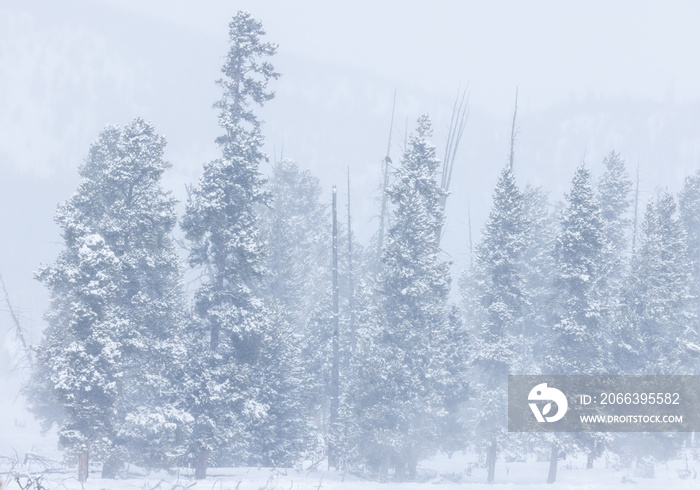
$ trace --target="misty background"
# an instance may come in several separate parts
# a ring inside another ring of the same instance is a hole
[[[408,124],[409,133],[419,115],[429,113],[435,125],[433,141],[442,156],[453,104],[459,88],[468,85],[470,115],[455,164],[443,248],[453,264],[453,290],[459,273],[469,264],[467,204],[471,211],[474,244],[491,206],[491,192],[507,158],[516,86],[519,96],[514,171],[519,182],[543,186],[555,201],[568,189],[576,166],[584,159],[595,175],[601,174],[603,156],[613,150],[620,152],[632,176],[639,165],[641,205],[660,189],[679,190],[685,177],[700,167],[700,71],[696,64],[700,35],[700,6],[691,2],[542,2],[355,2],[338,5],[304,2],[66,1],[62,2],[1,0],[0,9],[0,270],[13,306],[32,344],[39,343],[49,293],[32,276],[39,265],[53,262],[61,247],[59,229],[52,221],[58,203],[68,199],[78,184],[77,170],[94,140],[107,123],[124,125],[140,114],[167,137],[166,157],[173,165],[163,184],[184,202],[186,184],[197,182],[204,162],[219,156],[214,141],[220,130],[212,103],[221,96],[216,84],[227,48],[227,25],[236,10],[247,9],[264,24],[268,40],[280,44],[274,67],[284,75],[272,85],[277,96],[260,111],[270,164],[283,153],[319,177],[330,201],[331,185],[339,185],[341,206],[345,204],[346,172],[351,169],[354,232],[366,244],[377,229],[380,172],[389,137],[393,94],[397,93],[390,156],[398,163]],[[33,425],[16,395],[27,373],[14,367],[15,331],[4,301],[0,307],[0,414],[0,433],[18,417]]]

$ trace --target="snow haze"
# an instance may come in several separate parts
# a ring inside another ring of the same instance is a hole
[[[178,212],[183,213],[188,186],[201,177],[203,164],[221,155],[214,139],[221,133],[212,104],[222,96],[216,84],[227,52],[228,24],[239,9],[247,10],[265,26],[266,40],[280,44],[272,63],[283,76],[269,83],[276,97],[258,110],[270,163],[261,170],[270,175],[274,161],[289,157],[320,179],[324,202],[330,203],[331,186],[338,185],[340,208],[345,210],[347,169],[350,173],[354,230],[360,243],[369,244],[379,225],[381,165],[391,137],[390,157],[397,163],[419,116],[428,113],[432,119],[438,159],[443,156],[453,104],[459,90],[467,87],[470,114],[455,162],[442,244],[443,259],[452,260],[452,299],[458,300],[457,279],[469,263],[467,207],[470,211],[473,242],[477,243],[492,205],[493,189],[508,158],[516,88],[518,95],[514,173],[520,185],[542,186],[556,202],[568,191],[577,166],[584,160],[595,178],[603,173],[603,158],[613,150],[620,153],[633,179],[639,167],[640,209],[663,189],[678,193],[685,177],[700,169],[700,72],[697,59],[700,42],[700,4],[688,1],[490,1],[365,1],[344,2],[109,0],[24,1],[0,0],[0,271],[12,305],[33,346],[39,343],[49,302],[48,290],[32,276],[40,265],[52,263],[63,246],[59,228],[53,221],[57,205],[69,198],[79,184],[78,167],[85,161],[90,145],[107,124],[125,125],[140,115],[166,137],[165,159],[173,164],[162,183],[179,201]],[[39,441],[37,425],[23,407],[19,389],[29,372],[15,364],[17,341],[4,290],[0,295],[0,455],[20,439],[25,425]],[[392,102],[396,91],[395,117],[391,132]]]

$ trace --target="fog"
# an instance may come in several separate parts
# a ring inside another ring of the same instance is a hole
[[[124,125],[138,115],[150,121],[167,138],[166,157],[174,166],[165,176],[165,184],[181,202],[186,196],[185,186],[197,181],[204,163],[219,156],[214,140],[220,132],[212,103],[221,96],[216,83],[227,48],[227,24],[237,10],[247,9],[264,24],[268,39],[280,45],[273,62],[282,77],[271,85],[277,96],[260,111],[269,159],[292,158],[319,177],[330,202],[331,185],[344,189],[350,168],[354,227],[360,241],[366,244],[377,229],[380,167],[388,145],[394,90],[396,101],[390,156],[398,162],[405,139],[420,115],[428,112],[435,126],[433,141],[442,157],[454,98],[462,87],[469,93],[469,118],[456,160],[442,249],[452,262],[453,283],[469,261],[467,205],[470,209],[475,242],[491,206],[491,196],[498,174],[507,161],[516,87],[519,93],[514,171],[519,184],[541,185],[556,201],[568,190],[576,166],[584,160],[597,176],[603,157],[612,150],[620,152],[632,175],[638,166],[642,202],[664,188],[677,193],[685,177],[700,167],[700,71],[696,62],[700,36],[700,5],[693,2],[592,1],[586,2],[384,2],[354,1],[339,5],[318,2],[160,1],[113,0],[95,1],[0,1],[0,269],[10,299],[32,344],[39,342],[49,295],[32,274],[40,265],[54,261],[62,242],[53,218],[57,204],[70,197],[78,182],[77,169],[101,129],[108,124]],[[0,311],[0,385],[8,400],[0,409],[30,419],[18,409],[16,394],[26,371],[13,369],[12,354],[16,348],[14,325],[4,302]]]

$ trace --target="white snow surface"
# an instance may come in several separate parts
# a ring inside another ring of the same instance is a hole
[[[440,456],[424,462],[419,467],[419,481],[378,483],[349,473],[308,469],[308,463],[297,468],[210,468],[206,480],[195,481],[192,469],[181,468],[171,471],[150,472],[132,467],[117,480],[100,479],[98,466],[91,467],[90,479],[82,485],[77,481],[75,469],[62,467],[58,462],[45,469],[46,462],[29,461],[14,466],[10,475],[10,459],[3,457],[0,466],[1,490],[22,489],[14,479],[14,475],[20,475],[19,483],[25,488],[29,478],[41,477],[40,484],[47,490],[56,488],[93,490],[104,489],[124,490],[129,489],[210,489],[267,490],[278,489],[305,490],[396,489],[403,490],[434,489],[466,489],[477,490],[498,488],[553,489],[606,489],[632,488],[636,490],[657,489],[696,489],[700,487],[700,481],[692,476],[693,465],[700,466],[699,462],[690,462],[691,476],[684,479],[680,476],[686,467],[685,460],[655,465],[655,479],[636,477],[633,471],[607,468],[604,459],[597,460],[593,470],[585,470],[585,458],[564,460],[559,462],[557,482],[551,485],[545,483],[549,463],[533,461],[510,463],[500,461],[496,468],[496,484],[486,484],[486,468],[475,466],[475,455],[457,453],[451,458]],[[25,455],[12,453],[22,462]]]
[[[700,488],[700,477],[693,479],[694,470],[700,473],[700,461],[680,460],[655,464],[655,477],[651,479],[638,477],[631,469],[615,469],[605,455],[596,460],[592,470],[585,470],[585,457],[561,460],[558,466],[557,482],[551,485],[545,484],[549,463],[530,459],[526,462],[509,463],[499,459],[496,469],[496,484],[486,484],[486,470],[473,453],[456,452],[450,457],[440,455],[419,464],[419,481],[399,483],[395,482],[379,483],[348,473],[328,471],[322,462],[315,470],[309,470],[310,462],[305,463],[296,468],[210,468],[206,480],[194,481],[194,471],[188,468],[150,472],[132,466],[117,480],[100,479],[100,465],[91,465],[90,479],[82,486],[77,479],[77,468],[62,464],[62,454],[57,448],[57,438],[54,433],[40,434],[38,424],[24,408],[21,396],[0,398],[0,413],[5,414],[0,420],[0,490],[22,490],[13,477],[19,474],[22,487],[26,487],[29,478],[41,477],[40,483],[46,490],[63,489],[99,490],[103,489],[126,490],[136,489],[181,490],[187,489],[232,490],[353,490],[387,489],[406,490],[430,489],[437,490],[465,489],[472,490],[501,489],[575,489],[608,490],[626,488],[637,490],[675,490]],[[691,475],[684,479],[680,477],[688,467]],[[35,485],[26,489],[37,490]]]

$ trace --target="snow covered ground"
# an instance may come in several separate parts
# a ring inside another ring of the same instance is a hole
[[[550,489],[588,489],[603,490],[625,488],[656,490],[695,489],[700,488],[700,479],[682,479],[679,475],[686,467],[686,461],[676,461],[665,464],[657,464],[655,479],[646,479],[635,476],[632,471],[606,468],[606,457],[596,460],[594,470],[585,470],[585,458],[559,461],[557,482],[553,485],[545,484],[548,468],[548,462],[508,463],[500,460],[496,470],[496,485],[486,485],[486,469],[477,465],[474,454],[455,453],[452,457],[438,456],[421,464],[419,468],[420,481],[403,483],[378,483],[340,472],[330,471],[308,471],[308,464],[298,468],[281,469],[265,468],[210,468],[207,480],[195,482],[192,469],[181,469],[171,472],[147,472],[131,467],[124,479],[106,480],[99,478],[98,468],[92,468],[91,478],[82,486],[76,479],[76,468],[67,468],[61,465],[61,453],[57,450],[55,434],[40,435],[38,425],[20,405],[20,399],[5,398],[0,404],[0,478],[3,490],[38,490],[37,485],[27,487],[29,477],[35,479],[40,476],[40,484],[44,489],[120,490],[135,489],[182,490],[187,489],[236,490],[351,490],[390,489],[405,490],[466,488],[476,490],[499,488]],[[700,471],[700,462],[690,461],[690,470]],[[10,474],[21,475],[19,485]]]
[[[120,490],[135,489],[182,490],[186,489],[235,490],[288,490],[368,490],[377,488],[389,490],[448,489],[466,488],[475,490],[499,488],[508,489],[584,489],[609,490],[621,488],[671,490],[700,488],[700,479],[682,479],[679,475],[686,467],[686,462],[682,460],[655,465],[656,477],[649,480],[635,476],[632,471],[606,468],[606,456],[596,460],[594,470],[585,470],[585,458],[559,461],[557,482],[553,485],[545,484],[548,468],[548,462],[508,463],[500,459],[496,469],[496,485],[486,485],[486,469],[477,465],[474,454],[455,453],[452,457],[438,456],[421,464],[419,468],[420,482],[397,483],[391,482],[383,484],[365,480],[353,475],[329,471],[308,471],[308,464],[295,469],[247,468],[210,468],[207,480],[196,482],[191,469],[182,469],[172,472],[146,472],[131,467],[126,478],[115,480],[100,479],[98,468],[94,468],[90,479],[81,487],[76,477],[76,468],[66,468],[60,462],[63,454],[57,449],[57,439],[54,433],[40,434],[39,425],[25,409],[22,397],[18,395],[17,383],[9,382],[5,376],[2,388],[6,396],[0,398],[0,480],[3,490],[22,490],[9,473],[22,475],[19,483],[27,490],[38,490],[36,485],[27,487],[28,479],[41,476],[40,484],[46,489]],[[690,470],[700,471],[700,462],[689,461]]]
[[[217,490],[234,489],[243,490],[276,489],[303,490],[398,489],[402,490],[467,488],[475,490],[498,488],[597,489],[604,490],[630,487],[636,489],[700,489],[700,481],[691,477],[683,480],[679,475],[686,467],[685,460],[656,465],[656,476],[652,479],[638,478],[629,471],[605,468],[605,461],[599,460],[593,470],[585,470],[585,460],[560,461],[557,483],[550,485],[544,483],[548,468],[548,462],[508,463],[500,462],[497,469],[495,486],[486,484],[486,469],[473,466],[473,455],[455,454],[451,459],[441,456],[425,462],[420,466],[420,482],[395,483],[378,483],[340,472],[328,471],[308,471],[301,468],[291,469],[255,468],[212,468],[206,480],[194,481],[192,469],[181,469],[171,472],[145,472],[131,468],[124,478],[116,480],[102,480],[97,472],[81,487],[75,476],[75,470],[63,468],[57,465],[45,471],[46,461],[37,461],[30,458],[24,463],[24,454],[14,454],[9,458],[3,458],[0,467],[0,479],[3,490],[22,488],[7,473],[13,455],[23,462],[13,468],[14,473],[22,475],[19,482],[22,487],[36,489],[36,485],[27,487],[28,479],[41,476],[40,483],[46,490],[55,488],[92,490],[107,489],[123,490],[130,489],[208,489]]]

